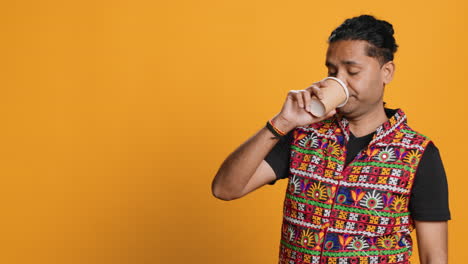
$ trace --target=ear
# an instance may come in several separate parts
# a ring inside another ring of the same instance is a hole
[[[388,62],[383,65],[382,64],[381,70],[382,78],[384,85],[386,85],[392,81],[395,69],[395,65],[393,61],[388,61]]]

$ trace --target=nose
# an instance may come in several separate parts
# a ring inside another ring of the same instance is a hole
[[[347,87],[349,87],[346,76],[344,76],[346,75],[342,73],[338,73],[336,76],[336,78],[340,79]]]

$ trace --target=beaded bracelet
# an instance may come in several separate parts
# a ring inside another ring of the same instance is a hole
[[[271,137],[271,139],[277,139],[285,135],[286,135],[286,133],[282,131],[278,128],[274,126],[273,122],[270,120],[268,120],[266,124],[266,126],[275,136],[276,137]]]

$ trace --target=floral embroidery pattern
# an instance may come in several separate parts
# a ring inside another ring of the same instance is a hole
[[[383,204],[383,199],[380,193],[376,193],[376,190],[373,190],[371,194],[371,192],[366,193],[363,200],[361,200],[361,206],[366,207],[372,209],[379,209],[383,208],[384,202]]]

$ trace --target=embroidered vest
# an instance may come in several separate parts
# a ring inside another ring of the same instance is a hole
[[[280,263],[352,264],[401,263],[410,264],[409,258],[412,254],[412,239],[410,234],[414,229],[414,223],[407,208],[415,173],[422,155],[431,139],[410,128],[407,124],[406,116],[401,109],[396,109],[391,117],[378,128],[368,146],[357,154],[353,161],[344,167],[347,152],[346,145],[349,139],[349,122],[346,118],[337,116],[308,126],[298,127],[294,130],[294,138],[291,145],[289,175],[283,210],[283,219],[279,255]]]

